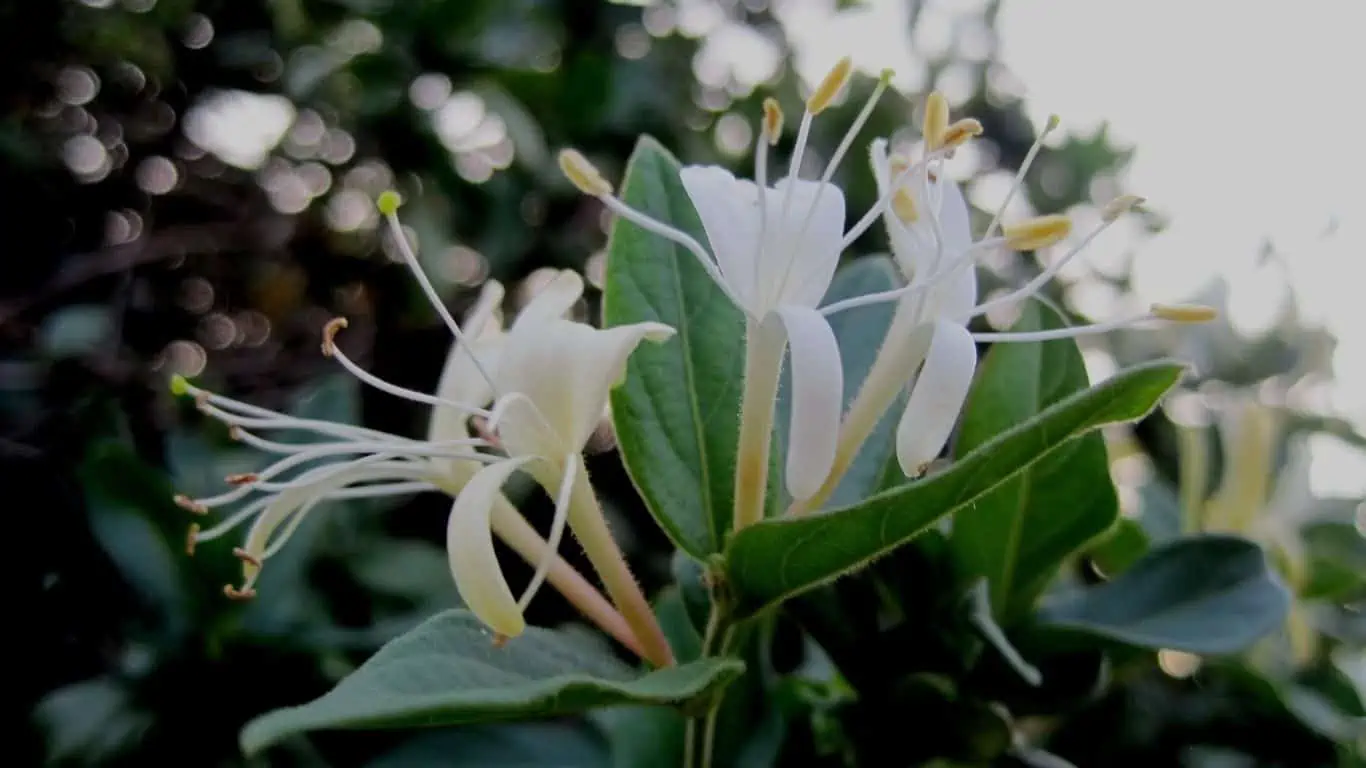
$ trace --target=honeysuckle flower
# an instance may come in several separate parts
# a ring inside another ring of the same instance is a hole
[[[522,612],[543,581],[548,581],[600,627],[643,657],[647,653],[622,615],[589,582],[555,553],[562,522],[548,543],[500,493],[501,478],[530,459],[510,460],[487,452],[501,442],[491,435],[471,436],[470,419],[492,422],[498,414],[483,407],[493,399],[496,387],[485,371],[499,367],[506,335],[497,311],[504,291],[496,281],[489,281],[461,331],[438,301],[437,308],[458,336],[446,361],[435,396],[382,381],[356,364],[336,345],[334,336],[346,323],[335,319],[324,330],[323,351],[366,384],[402,398],[432,406],[427,439],[417,440],[352,425],[293,417],[217,395],[177,377],[171,382],[174,393],[194,396],[201,410],[228,425],[233,438],[262,451],[285,456],[260,472],[228,478],[238,488],[209,498],[176,497],[177,504],[199,515],[234,504],[239,509],[208,530],[192,525],[186,547],[220,538],[246,525],[248,534],[234,553],[243,563],[244,584],[224,587],[228,597],[243,599],[255,595],[254,585],[266,561],[281,549],[310,512],[325,501],[392,496],[439,489],[455,498],[447,529],[447,548],[456,585],[468,608],[502,638],[514,636],[525,628]],[[514,600],[494,555],[491,532],[538,569],[520,600]],[[311,433],[335,439],[329,442],[295,443],[266,439],[256,433],[274,430]],[[534,333],[533,319],[550,299],[533,302],[532,312],[518,319],[524,333]],[[557,506],[561,519],[568,495],[560,493]],[[430,285],[419,271],[417,276],[431,296]],[[504,420],[516,426],[516,413]]]
[[[798,177],[814,117],[828,107],[849,80],[852,65],[847,58],[838,63],[807,99],[787,176],[769,186],[766,150],[780,139],[782,114],[775,100],[767,99],[756,146],[754,180],[741,179],[716,166],[685,166],[680,178],[708,236],[710,251],[690,235],[634,209],[613,194],[612,186],[578,153],[568,149],[560,155],[561,168],[580,190],[601,200],[614,214],[690,250],[718,286],[747,317],[746,367],[736,485],[735,526],[750,524],[762,515],[774,404],[784,352],[790,349],[793,406],[785,476],[788,492],[798,500],[814,495],[833,463],[844,387],[838,344],[818,304],[826,292],[843,251],[874,223],[891,204],[890,191],[849,230],[844,231],[845,203],[843,192],[829,181],[888,85],[891,73],[886,71],[817,181]],[[948,145],[903,170],[898,182],[924,164],[951,151]]]
[[[982,132],[980,124],[970,118],[950,123],[945,97],[934,91],[927,101],[922,129],[923,157],[917,164],[901,153],[889,153],[887,140],[877,139],[871,144],[871,165],[881,196],[892,201],[883,215],[893,255],[908,281],[903,288],[855,297],[821,308],[827,314],[894,299],[898,305],[878,356],[842,424],[830,473],[811,498],[798,501],[790,511],[799,514],[818,507],[831,493],[884,413],[907,387],[911,389],[897,426],[896,449],[899,465],[907,476],[919,476],[944,448],[965,402],[977,366],[977,342],[1034,342],[1101,333],[1155,319],[1177,322],[1205,322],[1215,313],[1206,307],[1154,305],[1148,312],[1104,323],[1038,332],[975,333],[968,330],[969,321],[998,307],[1033,297],[1102,231],[1143,199],[1125,195],[1105,207],[1100,225],[1027,284],[1003,296],[979,303],[974,267],[977,260],[996,249],[1035,250],[1059,243],[1072,233],[1069,219],[1053,214],[1005,225],[997,236],[1002,213],[1018,189],[1044,138],[1058,123],[1053,117],[1026,157],[1011,190],[981,239],[973,241],[968,206],[958,186],[944,175],[941,160],[957,146]]]

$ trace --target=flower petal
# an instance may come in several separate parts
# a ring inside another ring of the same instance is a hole
[[[658,323],[639,323],[598,330],[585,324],[556,319],[529,325],[519,320],[510,333],[495,377],[501,393],[521,393],[527,400],[510,403],[499,425],[499,435],[511,455],[561,456],[580,452],[605,411],[609,391],[623,378],[628,355],[644,340],[663,341],[674,335],[674,328]]]
[[[754,182],[736,177],[728,171],[717,166],[685,166],[680,171],[681,181],[700,218],[722,276],[740,300],[753,305],[760,228],[758,187]],[[766,202],[771,206],[773,198],[771,192]]]
[[[519,312],[513,325],[514,329],[520,324],[533,324],[546,320],[556,320],[563,319],[581,297],[584,289],[583,279],[573,270],[560,270],[557,274],[538,290]]]
[[[840,259],[845,219],[845,201],[842,191],[832,184],[784,178],[775,185],[767,200],[764,256],[760,265],[758,290],[766,303],[754,309],[768,310],[780,305],[815,307],[825,295]],[[791,200],[786,200],[790,186]]]
[[[976,346],[969,331],[964,326],[942,319],[935,322],[924,364],[913,385],[909,399],[898,426],[896,442],[898,460],[903,472],[909,476],[919,475],[925,466],[935,458],[947,442],[968,394],[977,361]]]
[[[465,333],[472,340],[471,349],[462,348],[458,340],[451,345],[436,391],[436,397],[475,406],[482,406],[492,400],[494,392],[471,357],[472,353],[487,372],[496,369],[505,335],[497,311],[504,297],[503,286],[497,281],[491,280],[486,283],[475,306],[464,318]],[[428,439],[435,442],[446,441],[468,437],[468,415],[454,407],[433,406],[429,422]]]
[[[782,345],[786,340],[790,349],[792,395],[785,477],[788,490],[796,500],[808,499],[818,491],[832,467],[836,453],[843,400],[843,375],[839,348],[833,331],[825,318],[815,310],[803,307],[782,306],[776,309],[762,324],[758,343]]]
[[[911,193],[922,216],[913,222],[904,222],[890,208],[884,215],[892,252],[903,272],[909,279],[924,281],[962,255],[973,245],[969,210],[958,184],[942,178],[932,183],[924,173],[913,173],[911,179],[902,184]],[[920,301],[919,317],[926,320],[943,317],[962,323],[970,317],[976,301],[977,287],[976,272],[972,265],[962,265],[954,277],[939,285],[926,300],[908,297],[908,301]],[[892,180],[886,139],[877,139],[872,142],[870,160],[880,196],[884,194]],[[938,236],[929,216],[938,214]],[[942,252],[938,245],[937,236],[944,237]]]
[[[525,629],[525,620],[502,573],[494,548],[490,520],[495,502],[501,495],[501,487],[512,473],[534,458],[517,458],[487,466],[474,475],[453,503],[447,526],[447,549],[450,568],[460,595],[467,608],[495,632],[506,637],[515,637]]]

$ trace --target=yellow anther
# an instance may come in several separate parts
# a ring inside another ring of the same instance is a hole
[[[763,101],[763,114],[762,127],[764,134],[770,145],[776,145],[780,138],[784,122],[784,115],[779,104],[776,99],[769,97]]]
[[[1013,224],[1003,226],[1003,234],[1009,246],[1014,250],[1023,251],[1037,250],[1054,244],[1067,237],[1071,231],[1071,222],[1066,216],[1054,214],[1037,217]]]
[[[1150,309],[1151,314],[1159,319],[1180,323],[1203,323],[1212,321],[1218,317],[1217,310],[1209,306],[1194,304],[1153,304]]]
[[[258,569],[261,568],[262,562],[257,556],[251,554],[241,547],[237,547],[232,550],[233,555],[245,563]]]
[[[256,591],[250,587],[244,587],[241,589],[235,588],[232,584],[224,585],[223,593],[230,599],[238,601],[244,601],[256,597]]]
[[[893,197],[891,207],[896,216],[904,223],[911,224],[918,220],[919,216],[917,207],[913,197],[907,189],[899,188]]]
[[[185,550],[187,555],[194,556],[197,542],[197,537],[200,531],[200,525],[192,523],[189,527],[187,533]]]
[[[194,514],[199,515],[204,515],[208,514],[208,508],[183,494],[178,494],[173,497],[174,503],[181,508]]]
[[[345,318],[339,317],[331,320],[325,324],[322,330],[322,336],[321,351],[324,356],[330,357],[334,354],[336,349],[335,342],[335,336],[339,331],[348,327],[348,322]]]
[[[828,108],[847,83],[852,73],[852,59],[847,56],[840,59],[809,96],[806,103],[807,110],[813,115],[818,114]]]
[[[572,149],[562,149],[557,160],[562,171],[575,187],[585,194],[596,197],[610,196],[613,191],[612,185],[604,179],[596,168],[579,151]]]
[[[984,129],[980,121],[974,118],[965,118],[956,121],[947,127],[942,138],[943,146],[953,148],[959,147],[970,139],[982,135]]]
[[[949,107],[946,99],[940,91],[932,91],[927,98],[922,126],[922,134],[928,151],[938,150],[944,146],[945,135],[949,126]]]
[[[376,204],[379,211],[386,216],[391,216],[395,215],[398,209],[402,204],[402,197],[395,190],[386,190],[378,196]]]
[[[1107,223],[1113,222],[1125,213],[1146,202],[1145,198],[1129,194],[1125,194],[1114,199],[1102,209],[1102,219]]]
[[[175,374],[169,379],[170,390],[173,395],[178,397],[187,395],[191,392],[191,387],[187,379],[183,375]]]

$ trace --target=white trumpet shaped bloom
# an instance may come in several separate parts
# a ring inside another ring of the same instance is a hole
[[[996,234],[1003,211],[1019,188],[1047,133],[1058,124],[1052,118],[1026,157],[1007,198],[982,237],[974,241],[969,210],[960,188],[943,174],[942,161],[956,146],[981,133],[980,124],[970,118],[949,124],[947,103],[937,91],[926,102],[921,161],[911,162],[904,153],[891,153],[885,138],[871,142],[871,166],[881,197],[892,201],[883,213],[893,256],[908,281],[904,287],[843,300],[821,308],[824,315],[893,299],[899,304],[874,364],[841,426],[833,469],[810,502],[795,509],[807,511],[827,499],[882,415],[908,386],[910,391],[895,434],[899,466],[907,476],[919,476],[947,443],[968,395],[977,364],[977,342],[1035,342],[1101,333],[1155,319],[1177,322],[1205,322],[1214,316],[1206,307],[1156,305],[1147,312],[1109,322],[1040,332],[973,333],[967,327],[972,319],[998,307],[1034,297],[1105,228],[1143,200],[1125,195],[1105,207],[1102,223],[1027,284],[1005,295],[978,303],[975,264],[983,256],[997,249],[1034,250],[1055,244],[1070,235],[1070,222],[1063,216],[1045,216],[1005,226],[1000,236]]]
[[[515,338],[523,349],[553,305],[562,313],[564,290],[546,292],[518,319],[516,335],[505,332],[498,310],[505,292],[499,282],[489,281],[461,330],[439,302],[434,305],[456,334],[434,395],[399,387],[364,370],[337,347],[334,337],[346,322],[334,319],[324,331],[323,351],[364,383],[401,398],[433,406],[425,441],[334,422],[296,418],[214,394],[176,377],[172,391],[194,397],[202,411],[228,425],[233,437],[246,445],[284,457],[258,472],[228,478],[237,489],[198,500],[178,495],[177,504],[199,515],[234,504],[238,509],[210,528],[190,527],[188,549],[247,526],[245,540],[233,553],[243,562],[243,585],[224,587],[229,598],[251,598],[265,562],[282,548],[311,511],[327,501],[395,496],[436,489],[455,497],[447,528],[447,551],[456,586],[466,606],[499,636],[512,637],[524,630],[523,610],[547,579],[592,620],[632,650],[644,652],[633,631],[609,601],[556,553],[568,492],[556,487],[557,525],[548,543],[501,494],[502,483],[512,471],[540,456],[523,453],[510,459],[488,452],[501,444],[488,429],[482,437],[470,434],[471,418],[490,424],[500,415],[488,407],[496,391],[515,392],[515,381],[497,389],[486,371],[517,369],[502,364],[506,342]],[[538,569],[519,600],[514,598],[494,554],[493,533]],[[257,435],[270,430],[309,432],[333,439],[327,442],[278,442]],[[502,400],[510,405],[503,422],[515,432],[523,421],[519,405],[532,400],[515,394]],[[551,287],[583,286],[576,276],[566,272]],[[560,412],[549,407],[534,410],[535,418]],[[556,448],[554,467],[563,467],[563,452]],[[594,407],[600,417],[605,393]],[[418,270],[424,290],[431,286]],[[580,391],[562,381],[565,391]],[[566,354],[584,350],[582,343]]]
[[[613,195],[612,188],[582,156],[569,149],[561,154],[561,168],[581,190],[600,199],[614,214],[687,249],[748,319],[745,411],[742,415],[740,465],[737,474],[737,517],[741,517],[746,490],[762,486],[773,401],[784,353],[790,349],[792,403],[785,477],[788,491],[796,499],[806,499],[816,492],[834,462],[844,386],[838,343],[820,305],[844,251],[886,211],[893,201],[890,190],[852,227],[845,231],[845,198],[831,179],[886,88],[892,73],[886,71],[817,181],[798,178],[813,119],[830,104],[847,83],[852,65],[844,58],[808,97],[786,177],[769,185],[766,153],[781,135],[782,115],[775,101],[767,100],[755,151],[754,180],[742,179],[717,166],[684,166],[680,172],[681,182],[700,219],[711,249],[668,223],[656,220]],[[757,457],[755,474],[746,476],[746,457]],[[898,182],[909,176],[919,165],[905,169]],[[944,154],[930,153],[920,166]]]

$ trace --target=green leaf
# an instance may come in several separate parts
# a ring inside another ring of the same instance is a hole
[[[1044,626],[1067,629],[1144,648],[1177,650],[1200,654],[1224,654],[1239,651],[1283,622],[1289,606],[1289,593],[1258,545],[1234,536],[1208,535],[1179,540],[1152,552],[1112,581],[1067,595],[1045,606],[1039,615]]]
[[[987,577],[994,616],[1008,623],[1027,614],[1062,562],[1112,526],[1120,514],[1103,437],[1096,432],[1070,442],[988,493],[954,517],[950,541],[957,560],[969,575]],[[961,457],[1018,424],[1024,423],[1051,405],[1089,386],[1082,354],[1073,339],[1062,339],[1040,343],[996,344],[985,356],[965,407],[954,454]],[[1025,332],[1067,327],[1064,317],[1037,302],[1030,302],[1011,330]]]
[[[1155,362],[1127,369],[1096,387],[1069,397],[972,452],[943,472],[872,497],[861,504],[798,519],[767,520],[744,529],[734,536],[726,552],[731,583],[741,615],[751,614],[867,565],[870,561],[901,546],[940,519],[971,504],[1018,473],[1079,437],[1104,425],[1137,419],[1148,413],[1183,374],[1183,366],[1169,362]]]
[[[700,560],[720,550],[731,521],[743,368],[745,325],[743,315],[714,283],[689,251],[623,220],[616,221],[610,239],[603,302],[603,323],[606,327],[646,321],[662,322],[676,328],[677,336],[664,344],[644,344],[630,356],[624,383],[612,392],[611,407],[623,463],[653,516],[677,546]],[[621,197],[632,207],[708,242],[697,215],[679,179],[677,161],[653,140],[642,136],[628,164]],[[779,483],[775,451],[768,498],[773,503]]]
[[[301,706],[272,711],[248,723],[239,737],[244,753],[254,754],[286,737],[314,730],[452,725],[501,720],[529,719],[577,713],[594,707],[631,703],[699,706],[742,673],[744,666],[740,661],[711,659],[639,675],[613,658],[553,630],[531,628],[499,649],[479,621],[466,611],[447,611],[388,644],[326,695]]]
[[[844,408],[850,405],[860,389],[879,351],[895,310],[895,302],[884,302],[838,313],[828,318],[840,349],[844,380]],[[904,402],[904,394],[887,412],[861,447],[859,453],[824,507],[835,508],[855,503],[870,496],[878,489],[888,460],[895,462],[894,442],[897,417]],[[898,269],[887,256],[867,256],[838,270],[821,304],[829,304],[848,298],[892,289],[901,285]],[[785,455],[790,407],[790,369],[785,367],[775,417],[778,455]]]

